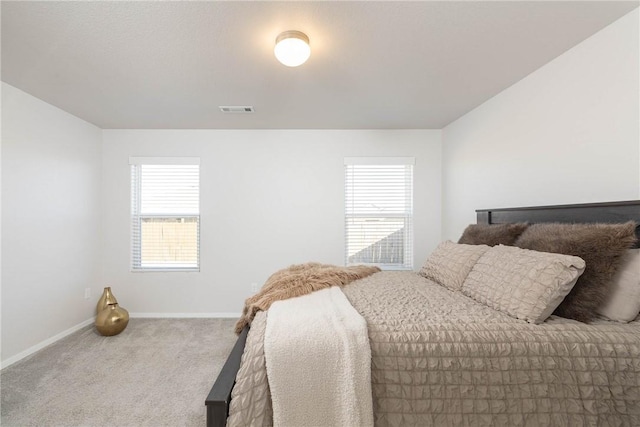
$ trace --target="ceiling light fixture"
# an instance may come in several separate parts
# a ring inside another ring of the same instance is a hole
[[[274,54],[279,61],[286,66],[295,67],[300,65],[307,61],[311,52],[309,44],[309,39],[307,35],[299,31],[285,31],[278,35],[276,39],[276,44],[274,50]]]

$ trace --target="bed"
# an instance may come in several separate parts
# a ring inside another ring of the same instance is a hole
[[[343,287],[346,297],[367,322],[371,352],[371,382],[375,425],[640,425],[640,319],[623,324],[602,319],[587,324],[553,315],[541,324],[528,323],[482,304],[458,292],[454,292],[419,275],[403,272],[381,272]],[[272,421],[271,398],[264,363],[263,339],[267,314],[259,312],[249,329],[244,329],[206,400],[207,426],[242,425],[269,425]],[[623,223],[630,220],[640,223],[640,201],[589,204],[477,210],[477,224],[546,223]]]

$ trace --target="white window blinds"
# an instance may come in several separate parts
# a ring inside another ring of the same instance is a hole
[[[413,269],[413,158],[345,158],[345,251],[346,265],[361,264],[373,264],[385,269]]]
[[[132,247],[131,258],[133,271],[159,270],[164,271],[199,271],[199,233],[200,223],[199,200],[199,158],[130,158],[131,172],[131,217]]]

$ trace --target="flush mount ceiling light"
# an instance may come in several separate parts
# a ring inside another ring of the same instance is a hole
[[[279,61],[286,66],[295,67],[304,63],[310,57],[310,52],[309,39],[307,35],[299,31],[285,31],[278,35],[276,39],[276,44],[274,50],[274,54]]]

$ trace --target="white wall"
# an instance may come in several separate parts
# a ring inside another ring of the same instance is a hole
[[[640,197],[639,46],[638,34],[639,12],[635,10],[591,37],[443,129],[443,238],[457,239],[466,225],[475,221],[474,209],[636,199]]]
[[[133,313],[181,313],[191,315],[202,313],[240,313],[244,299],[250,296],[250,283],[255,282],[261,285],[271,273],[290,264],[313,261],[344,265],[344,173],[343,158],[349,156],[413,156],[417,159],[414,171],[415,191],[415,268],[419,267],[440,239],[441,149],[440,131],[420,130],[393,131],[289,130],[230,131],[220,130],[104,130],[103,135],[103,150],[105,214],[104,221],[104,279],[112,288],[121,305]],[[201,158],[201,271],[197,273],[130,273],[129,156],[197,156]]]
[[[3,366],[14,361],[50,339],[92,317],[98,292],[101,288],[101,219],[101,130],[94,126],[9,85],[2,83],[2,268],[2,356]],[[90,300],[84,299],[84,289],[91,287],[94,294]]]

